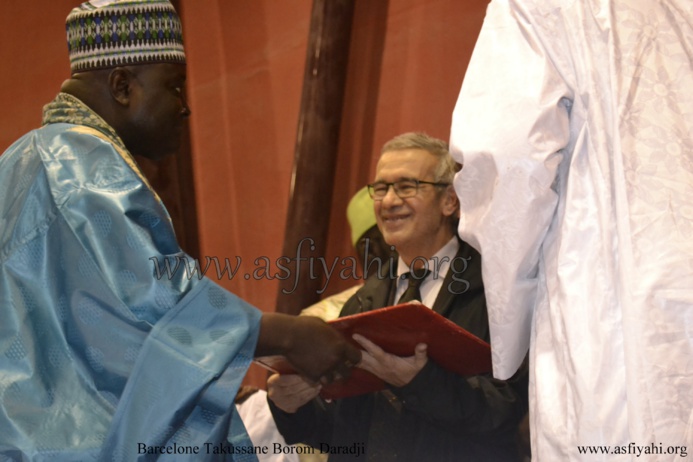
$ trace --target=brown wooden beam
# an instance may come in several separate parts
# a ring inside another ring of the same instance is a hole
[[[312,14],[300,111],[283,255],[293,260],[287,266],[291,272],[290,277],[280,282],[276,311],[296,315],[305,307],[319,300],[323,282],[320,275],[322,266],[317,259],[325,255],[339,136],[345,87],[354,4],[354,0],[314,0]],[[313,271],[309,260],[303,261],[296,258],[299,251],[302,257],[313,259]]]

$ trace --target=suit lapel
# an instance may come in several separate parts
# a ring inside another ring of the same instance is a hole
[[[376,309],[386,307],[391,305],[391,298],[394,293],[394,287],[396,279],[389,278],[389,263],[383,267],[383,272],[379,275],[372,276],[366,283],[366,285],[359,295],[358,298],[362,312],[370,311]],[[394,264],[394,274],[396,274],[396,261]],[[386,277],[389,283],[383,283]]]
[[[469,291],[469,281],[465,280],[453,280],[454,273],[451,261],[451,265],[446,275],[441,288],[432,308],[436,312],[444,316],[456,298],[460,295]],[[458,251],[454,259],[469,258],[470,248],[464,241],[458,239],[459,245]],[[465,272],[469,270],[469,268],[465,268]]]
[[[434,303],[432,309],[439,314],[444,316],[446,312],[451,305],[456,295],[449,290],[450,284],[453,283],[452,276],[452,270],[449,270],[447,273],[442,286]]]

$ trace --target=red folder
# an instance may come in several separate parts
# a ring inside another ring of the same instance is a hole
[[[490,345],[482,340],[420,303],[407,303],[344,317],[328,322],[344,334],[354,345],[361,348],[352,338],[353,333],[358,333],[378,345],[387,352],[400,356],[412,356],[416,345],[425,342],[428,346],[428,356],[440,366],[448,370],[464,376],[478,375],[490,372],[492,367]],[[334,399],[374,392],[385,388],[386,384],[380,379],[363,369],[353,368],[352,374],[348,379],[332,383],[322,388],[321,396],[326,399]],[[286,374],[296,372],[283,356],[270,356],[255,359],[259,364],[275,372]]]

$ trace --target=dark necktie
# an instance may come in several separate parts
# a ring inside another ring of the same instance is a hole
[[[430,272],[431,271],[423,267],[406,273],[401,276],[407,279],[408,284],[407,288],[400,298],[397,304],[401,304],[415,300],[421,301],[420,287],[423,282]]]
[[[395,462],[402,459],[407,460],[407,454],[401,453],[402,442],[401,437],[400,418],[402,404],[390,390],[387,389],[374,394],[373,410],[371,416],[372,421],[367,444],[367,454],[366,461],[371,462]],[[397,305],[415,300],[421,301],[420,286],[431,271],[424,268],[420,268],[401,275],[407,279],[407,288],[399,299]]]

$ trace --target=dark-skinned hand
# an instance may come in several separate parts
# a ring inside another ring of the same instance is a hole
[[[313,383],[327,384],[339,379],[348,377],[352,367],[361,361],[361,351],[351,344],[336,330],[320,319],[312,316],[292,316],[275,313],[265,313],[262,318],[259,338],[255,356],[262,356],[274,354],[284,355],[298,373]]]

